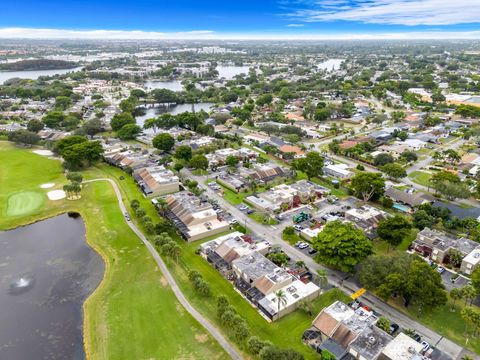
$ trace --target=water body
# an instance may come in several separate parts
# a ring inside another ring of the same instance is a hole
[[[224,78],[228,80],[234,79],[233,78],[237,75],[244,74],[248,74],[249,72],[249,66],[244,66],[222,65],[217,65],[216,69],[219,73],[218,77],[220,78]]]
[[[145,88],[149,91],[156,89],[166,89],[177,92],[178,91],[182,91],[184,90],[183,86],[180,81],[177,80],[165,81],[149,80],[144,83]]]
[[[341,63],[345,60],[343,59],[329,59],[317,65],[317,68],[320,70],[324,70],[328,72],[333,71],[340,69]]]
[[[71,218],[66,215],[61,215],[35,224],[0,233],[0,360],[59,359],[84,359],[83,338],[83,316],[82,307],[84,302],[100,283],[104,272],[104,264],[102,258],[85,242],[85,228],[81,218]]]
[[[175,115],[185,112],[192,112],[194,108],[195,112],[203,110],[209,112],[211,107],[215,103],[209,103],[206,102],[202,103],[196,103],[193,108],[191,104],[181,104],[173,105],[168,107],[162,106],[164,107],[156,106],[145,109],[138,109],[138,111],[141,111],[141,114],[136,116],[137,125],[143,127],[144,122],[146,119],[153,118],[165,113],[169,113]],[[149,129],[145,131],[147,132],[154,131]]]
[[[0,71],[0,84],[2,84],[6,81],[13,78],[30,79],[35,80],[42,76],[49,76],[65,74],[81,70],[81,66],[76,68],[68,69],[42,70],[20,71]]]

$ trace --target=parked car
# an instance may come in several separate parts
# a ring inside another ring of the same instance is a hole
[[[304,243],[302,243],[298,246],[300,250],[301,249],[305,249],[309,247],[309,244],[302,242]]]
[[[248,214],[253,214],[255,211],[256,210],[250,209],[249,209],[245,212]]]
[[[391,323],[389,330],[389,332],[392,336],[395,333],[399,330],[399,325],[395,323]]]
[[[423,346],[422,351],[426,352],[430,347],[429,343],[425,341],[422,341],[421,344]]]
[[[316,254],[317,252],[318,251],[312,248],[311,247],[308,251],[309,254],[312,255]]]
[[[444,271],[445,273],[445,268],[441,266],[438,266],[437,269],[437,270],[441,275]]]
[[[295,225],[294,228],[295,230],[299,232],[303,230],[303,227],[299,225]]]
[[[230,225],[237,224],[238,222],[238,220],[236,219],[231,219],[229,222]]]
[[[413,337],[413,339],[420,343],[421,341],[421,336],[417,334],[414,334]]]
[[[131,220],[129,215],[126,211],[124,214],[124,216],[127,221],[130,221]]]
[[[244,205],[239,205],[238,208],[239,210],[244,211],[248,210],[249,209],[248,206]]]

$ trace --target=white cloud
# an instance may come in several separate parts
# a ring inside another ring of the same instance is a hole
[[[8,28],[0,28],[0,38],[27,39],[70,39],[125,40],[205,40],[275,40],[279,41],[283,40],[287,41],[292,40],[343,40],[423,40],[432,39],[437,40],[460,39],[480,39],[480,30],[476,31],[427,31],[405,32],[375,33],[324,33],[306,32],[302,30],[301,32],[294,31],[281,33],[268,33],[264,32],[258,33],[253,32],[249,33],[220,33],[207,30],[184,32],[172,32],[168,33],[156,32],[113,30],[72,30],[50,29]]]
[[[299,24],[294,23],[286,25],[288,27],[302,27],[305,25],[303,24]]]
[[[209,30],[203,30],[183,32],[169,32],[171,33],[132,30],[134,31],[118,30],[77,30],[55,29],[14,28],[0,28],[0,38],[19,38],[42,39],[110,39],[114,40],[127,39],[150,39],[154,40],[171,39],[187,39],[208,38],[213,36],[214,32]]]
[[[337,4],[331,0],[321,0],[310,3],[307,9],[299,10],[289,14],[291,18],[307,22],[336,21],[340,20],[351,21],[358,21],[366,23],[391,24],[412,26],[417,25],[446,25],[472,23],[476,23],[480,22],[480,4],[479,0],[352,0],[349,2],[343,0],[339,0]]]

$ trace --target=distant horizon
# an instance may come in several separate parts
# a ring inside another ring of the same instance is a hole
[[[154,40],[229,41],[307,41],[345,41],[354,40],[358,41],[399,40],[480,40],[480,31],[458,32],[426,31],[417,32],[371,33],[337,33],[333,34],[321,33],[304,33],[300,34],[282,33],[223,33],[206,30],[196,30],[185,32],[165,32],[134,30],[112,30],[98,29],[88,30],[37,28],[0,28],[0,39],[52,40]]]

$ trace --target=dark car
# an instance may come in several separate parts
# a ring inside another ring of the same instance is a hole
[[[318,250],[316,250],[312,248],[311,247],[308,251],[308,253],[312,255],[318,252],[316,251]]]
[[[421,336],[417,334],[414,334],[413,337],[413,339],[417,341],[417,342],[421,342]]]
[[[395,333],[399,330],[399,325],[395,323],[391,323],[389,330],[389,332],[392,336]]]
[[[247,209],[247,214],[253,214],[255,211],[256,210],[250,209],[248,211]]]

